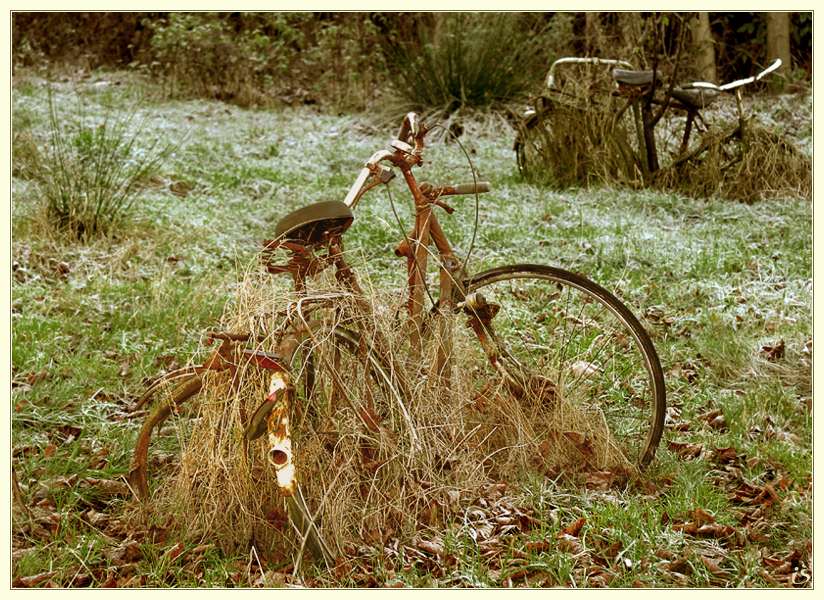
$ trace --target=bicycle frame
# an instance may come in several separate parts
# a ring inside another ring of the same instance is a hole
[[[470,316],[470,325],[477,333],[485,350],[496,352],[487,339],[492,336],[488,319],[483,317],[482,305],[466,301],[462,264],[454,253],[433,208],[437,206],[451,213],[453,209],[440,199],[444,196],[488,191],[489,185],[483,181],[467,185],[437,187],[417,181],[412,169],[422,163],[423,139],[428,130],[412,112],[404,118],[397,140],[391,141],[392,150],[384,150],[373,154],[359,174],[343,202],[353,209],[366,192],[381,183],[389,183],[395,172],[379,163],[385,161],[400,170],[414,202],[415,218],[413,228],[396,247],[395,254],[407,260],[407,309],[411,323],[410,342],[412,360],[420,360],[422,355],[426,289],[425,276],[431,251],[430,246],[434,245],[440,266],[438,311],[452,311],[465,302],[475,314]],[[276,469],[279,486],[286,495],[294,494],[295,473],[291,458],[291,442],[289,438],[288,415],[292,394],[287,364],[304,333],[312,331],[300,308],[301,299],[297,303],[304,332],[292,331],[283,341],[289,348],[280,349],[273,355],[257,351],[244,351],[246,358],[256,365],[272,372],[269,394],[254,414],[247,429],[246,438],[250,441],[268,432],[270,450],[269,461]],[[342,232],[332,232],[324,236],[325,256],[315,256],[314,249],[296,242],[277,240],[266,242],[266,250],[283,247],[291,252],[292,256],[286,265],[266,265],[271,273],[290,273],[300,296],[306,293],[305,279],[332,265],[335,269],[335,276],[343,291],[356,300],[365,315],[371,312],[352,269],[346,260],[343,250]],[[448,389],[451,351],[451,335],[449,319],[440,322],[442,328],[433,372]],[[227,359],[206,361],[210,368],[226,368]],[[374,342],[378,347],[385,345],[379,335]],[[222,347],[221,357],[228,356],[228,347]],[[288,332],[295,326],[290,324],[283,331]],[[413,146],[402,140],[413,140]]]
[[[426,292],[425,281],[431,245],[435,246],[440,267],[439,280],[439,310],[449,311],[465,300],[462,266],[442,228],[433,207],[438,206],[450,213],[454,210],[439,199],[443,196],[485,192],[490,188],[484,181],[462,186],[446,186],[434,187],[425,183],[419,184],[411,169],[422,163],[423,140],[428,130],[415,113],[408,113],[404,119],[396,139],[391,142],[392,150],[379,151],[370,158],[351,188],[343,202],[353,209],[365,193],[379,183],[387,183],[395,174],[380,164],[384,160],[400,170],[414,203],[415,219],[412,229],[396,247],[395,254],[407,259],[408,314],[413,325],[410,340],[414,356],[419,358],[422,348],[422,333]],[[436,373],[441,374],[448,373],[449,332],[443,332],[437,358]],[[406,143],[410,138],[414,145]]]

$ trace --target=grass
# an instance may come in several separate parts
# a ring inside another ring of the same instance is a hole
[[[141,105],[162,141],[185,140],[140,197],[131,228],[81,246],[49,230],[37,214],[37,193],[29,172],[16,170],[12,182],[12,445],[14,470],[36,525],[16,506],[13,517],[12,579],[52,573],[36,585],[102,585],[108,580],[131,586],[250,586],[260,579],[270,584],[340,585],[481,586],[533,585],[776,586],[764,557],[801,550],[800,569],[810,569],[812,441],[810,371],[812,242],[810,201],[791,197],[748,205],[685,198],[668,193],[598,190],[553,192],[519,182],[510,138],[469,124],[463,139],[482,178],[492,181],[494,192],[481,197],[481,226],[470,266],[471,271],[516,261],[556,264],[586,274],[623,298],[645,320],[665,367],[673,423],[685,423],[685,431],[670,426],[647,478],[649,489],[587,490],[581,481],[537,479],[500,497],[462,497],[449,527],[421,527],[421,539],[440,538],[446,551],[436,559],[405,538],[395,550],[355,548],[344,567],[331,573],[308,571],[293,580],[288,557],[258,561],[249,551],[221,552],[207,539],[188,539],[170,527],[162,513],[135,516],[133,501],[120,490],[86,482],[87,478],[116,481],[125,474],[140,421],[127,418],[125,408],[140,393],[145,378],[202,354],[201,335],[215,324],[278,218],[288,211],[321,198],[342,198],[362,161],[384,144],[391,131],[376,130],[360,118],[323,115],[306,108],[269,112],[238,109],[215,102],[166,102]],[[362,202],[347,239],[361,269],[382,286],[400,285],[404,278],[392,249],[400,237],[387,195],[375,191]],[[698,507],[710,512],[718,523],[753,532],[741,524],[743,507],[729,498],[742,483],[773,486],[780,500],[767,510],[757,538],[742,543],[693,536],[673,528]],[[48,93],[43,81],[19,81],[12,94],[15,126],[37,144],[48,138]],[[55,101],[70,102],[80,93],[90,113],[130,114],[138,82],[125,78],[120,92],[98,90],[89,79],[55,85]],[[507,502],[534,515],[538,525],[491,537],[501,540],[494,556],[485,555],[481,523]],[[434,145],[420,177],[431,182],[471,180],[462,153],[453,145]],[[462,253],[472,234],[473,199],[455,199],[456,214],[441,220]],[[564,549],[555,536],[581,516],[587,519],[573,546]],[[685,461],[666,445],[672,441],[702,446],[699,457]],[[405,226],[412,218],[399,182],[392,183],[393,197]],[[699,417],[717,408],[727,425],[717,430]],[[785,342],[784,356],[769,361],[762,346]],[[717,461],[714,449],[734,447],[737,458],[731,464]],[[137,544],[130,561],[117,554],[131,540]],[[723,575],[712,574],[702,556],[719,561]],[[474,506],[487,517],[463,519]]]
[[[135,199],[141,190],[160,168],[164,159],[172,150],[172,145],[159,146],[156,140],[146,139],[144,124],[133,122],[134,114],[118,115],[103,114],[102,119],[89,119],[83,106],[58,109],[50,93],[48,107],[48,140],[41,152],[31,136],[21,135],[17,159],[20,174],[34,181],[45,208],[44,218],[54,229],[66,231],[82,239],[108,234],[128,217]],[[20,123],[24,132],[26,128],[24,117]]]

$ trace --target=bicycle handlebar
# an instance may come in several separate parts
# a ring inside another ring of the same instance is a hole
[[[596,57],[564,57],[553,62],[546,77],[546,86],[552,90],[555,86],[555,81],[554,72],[557,65],[566,64],[574,64],[613,65],[619,65],[630,69],[634,69],[633,65],[626,61],[618,59],[604,59]]]
[[[700,81],[695,82],[683,87],[688,88],[709,89],[724,92],[733,90],[742,86],[750,84],[760,80],[764,77],[780,68],[782,64],[782,60],[778,57],[771,65],[756,75],[746,78],[733,81],[719,86],[710,82]]]
[[[475,183],[460,184],[456,186],[444,186],[442,195],[461,195],[490,192],[491,187],[489,182],[479,181]]]
[[[354,208],[362,196],[370,189],[381,183],[388,183],[396,174],[390,169],[379,163],[388,159],[396,165],[405,163],[409,165],[419,164],[424,145],[423,140],[429,130],[416,113],[410,112],[405,115],[398,133],[398,138],[389,143],[392,150],[383,150],[376,152],[370,157],[350,188],[343,202],[350,208]],[[458,195],[484,193],[490,190],[489,182],[477,182],[452,186],[443,186],[438,188],[438,195]],[[410,140],[415,145],[409,145]]]

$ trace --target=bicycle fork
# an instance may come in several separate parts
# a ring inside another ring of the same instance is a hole
[[[542,403],[553,404],[557,398],[557,385],[542,375],[533,373],[527,368],[501,344],[491,323],[500,310],[500,305],[488,302],[480,292],[471,292],[459,305],[469,316],[468,325],[476,335],[491,365],[501,376],[506,386],[518,400],[528,394],[535,394]]]

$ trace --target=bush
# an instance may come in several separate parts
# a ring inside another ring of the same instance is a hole
[[[442,13],[410,16],[385,38],[383,48],[388,68],[388,76],[396,93],[414,109],[437,109],[450,113],[461,107],[494,107],[502,105],[539,85],[549,63],[548,56],[558,27],[564,28],[569,24],[564,15],[555,15],[548,22],[544,17],[527,14],[505,14]]]
[[[242,105],[257,104],[262,98],[262,91],[273,77],[285,75],[288,63],[282,50],[291,40],[289,35],[275,36],[266,35],[258,28],[237,32],[230,21],[215,13],[173,13],[165,20],[152,22],[153,35],[150,41],[153,70],[161,74],[171,95],[205,97],[235,102]],[[273,15],[275,23],[286,19],[281,15]]]
[[[100,122],[94,123],[80,111],[75,115],[67,117],[58,115],[53,98],[49,95],[49,137],[44,151],[21,156],[27,163],[21,170],[34,178],[44,205],[49,223],[57,229],[68,231],[82,239],[107,233],[128,215],[145,182],[155,174],[172,148],[155,140],[147,145],[143,144],[143,125],[133,122],[133,117],[121,118],[107,116]]]
[[[289,13],[173,13],[165,19],[146,22],[153,32],[150,42],[149,62],[152,70],[163,78],[169,94],[173,96],[214,98],[243,106],[272,104],[278,101],[331,104],[340,108],[363,108],[374,92],[377,73],[381,73],[381,63],[375,59],[377,45],[375,26],[363,14]]]
[[[13,12],[12,17],[12,41],[13,63],[17,66],[40,66],[47,60],[67,63],[92,69],[101,66],[123,66],[134,60],[144,45],[148,32],[143,25],[144,21],[158,17],[156,13],[118,12]]]

